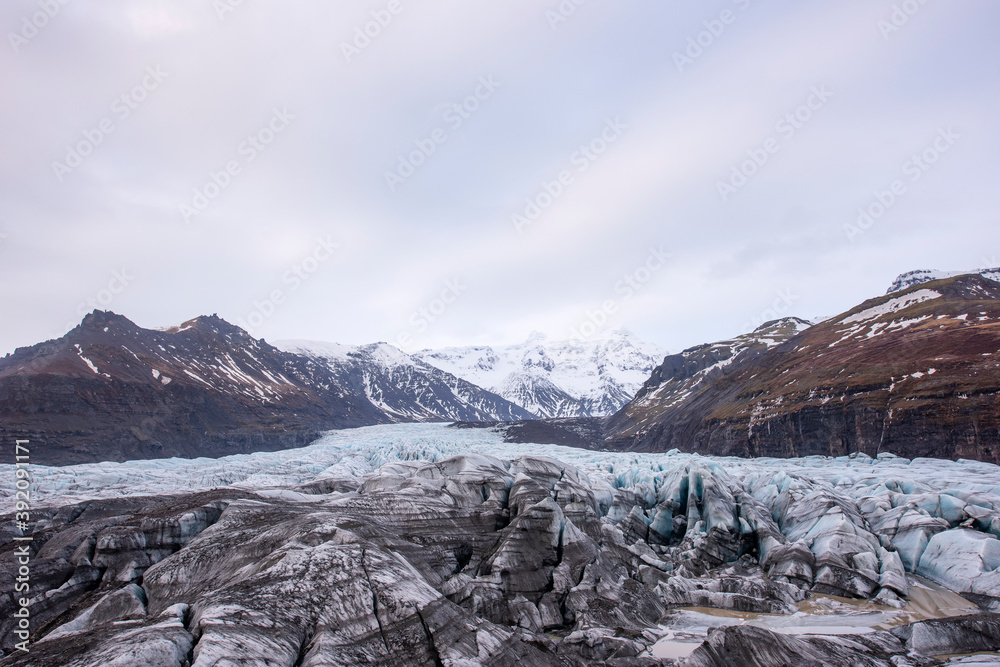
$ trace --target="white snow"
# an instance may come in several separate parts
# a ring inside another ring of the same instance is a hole
[[[806,330],[810,328],[820,321],[815,319],[811,321],[807,321],[795,320],[793,324],[796,334]]]
[[[82,349],[80,345],[76,344],[75,346],[77,350],[78,355],[95,374],[100,374],[100,373],[96,365],[90,360],[83,355]]]
[[[890,299],[883,303],[850,316],[842,320],[841,324],[851,324],[859,322],[863,322],[896,312],[925,301],[941,297],[941,294],[933,290],[921,289],[906,295]]]
[[[358,352],[359,346],[346,345],[319,341],[297,340],[280,340],[271,343],[280,350],[309,357],[319,357],[337,360],[347,360],[350,354]]]
[[[656,346],[639,340],[626,331],[615,331],[608,338],[589,341],[550,341],[542,334],[534,333],[523,343],[500,347],[477,346],[424,351],[410,355],[387,343],[358,346],[300,340],[278,341],[274,345],[284,351],[310,357],[334,369],[360,358],[385,370],[436,368],[500,396],[539,416],[575,416],[579,414],[609,414],[629,400],[666,356],[666,352]],[[370,398],[378,405],[380,400],[377,395],[369,394]],[[598,405],[608,397],[614,397],[607,405]]]
[[[554,386],[556,394],[565,394],[579,403],[596,404],[609,395],[632,397],[648,378],[652,370],[662,362],[667,352],[658,346],[638,339],[628,331],[616,330],[606,338],[583,341],[553,341],[536,332],[521,343],[504,346],[474,346],[421,351],[413,357],[493,392],[541,416],[572,416],[567,414],[557,414],[544,407],[538,396],[530,396],[525,389],[533,387],[549,389]]]
[[[921,270],[912,271],[898,276],[887,293],[896,292],[921,283],[964,275],[979,275],[992,280],[1000,282],[1000,267],[957,271]]]
[[[331,366],[350,361],[352,357],[363,357],[373,362],[383,369],[393,369],[401,367],[413,367],[417,365],[414,358],[392,345],[382,342],[366,345],[348,345],[316,341],[290,340],[274,342],[274,346],[283,351],[296,354],[323,361]]]
[[[202,383],[211,388],[215,388],[213,385],[196,374],[186,369],[183,369],[183,372],[192,378]]]
[[[392,345],[382,342],[360,346],[354,346],[312,341],[280,341],[275,345],[284,351],[307,357],[317,364],[325,366],[338,376],[360,377],[367,397],[376,406],[391,416],[408,419],[475,419],[470,415],[479,414],[478,418],[494,420],[511,419],[510,406],[498,405],[499,401],[447,372],[414,358]],[[400,393],[409,397],[401,401]]]

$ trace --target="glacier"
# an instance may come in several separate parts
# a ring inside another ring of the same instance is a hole
[[[48,624],[33,645],[33,664],[9,654],[0,664],[123,665],[127,651],[148,656],[151,665],[514,664],[722,665],[734,655],[756,655],[744,664],[781,664],[825,653],[847,664],[939,664],[934,655],[996,652],[1000,642],[1000,468],[983,462],[865,456],[745,459],[677,453],[598,452],[552,445],[506,443],[496,430],[434,424],[394,424],[329,432],[306,448],[211,459],[169,459],[56,467],[31,466],[38,571],[36,619]],[[13,521],[0,524],[0,561],[12,559]],[[0,466],[0,497],[13,506],[13,466]],[[7,621],[0,628],[5,649],[12,629]]]

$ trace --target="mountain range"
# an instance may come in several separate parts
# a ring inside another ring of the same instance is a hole
[[[365,396],[376,407],[395,421],[506,421],[535,418],[534,414],[498,395],[409,355],[386,343],[352,346],[310,341],[280,341],[275,344],[286,352],[305,357],[332,373],[341,385]]]
[[[611,415],[630,401],[654,368],[664,359],[665,351],[653,344],[640,340],[627,330],[615,330],[607,339],[553,341],[535,331],[522,343],[505,346],[474,346],[427,350],[417,353],[415,357],[489,390],[522,407],[536,417],[548,418],[567,417],[595,417]]]
[[[859,451],[873,456],[885,451],[908,457],[966,458],[1000,463],[1000,283],[975,273],[935,279],[933,273],[921,282],[911,275],[908,286],[870,300],[811,327],[794,318],[766,324],[753,333],[716,344],[696,347],[665,358],[633,400],[606,423],[606,448],[647,451],[683,450],[742,456],[844,455]]]
[[[618,667],[841,664],[880,667],[994,664],[979,654],[1000,650],[1000,436],[1000,284],[985,275],[914,272],[897,280],[898,287],[818,323],[787,317],[727,340],[695,346],[653,362],[656,350],[621,331],[604,341],[553,343],[535,335],[515,347],[449,349],[409,355],[385,343],[356,346],[297,341],[269,344],[212,315],[163,330],[144,329],[118,314],[96,311],[66,335],[0,358],[0,438],[30,439],[30,463],[64,466],[0,475],[0,495],[12,512],[0,518],[0,588],[25,595],[0,595],[0,666],[213,665],[614,665]],[[30,490],[30,523],[15,505]]]
[[[215,316],[199,317],[167,330],[142,329],[126,318],[110,312],[94,311],[64,337],[19,350],[0,359],[0,436],[33,441],[32,461],[42,464],[64,465],[97,460],[115,461],[176,456],[209,456],[304,446],[323,430],[392,422],[391,418],[368,401],[364,394],[342,383],[326,367],[280,350]]]
[[[625,332],[594,343],[548,343],[534,337],[523,345],[500,349],[496,368],[508,369],[505,387],[519,386],[502,396],[424,360],[484,360],[469,351],[454,350],[411,356],[386,343],[356,346],[306,341],[287,341],[272,345],[215,316],[199,317],[163,330],[143,329],[121,315],[96,310],[62,338],[20,349],[0,360],[0,435],[30,439],[37,444],[35,462],[61,465],[91,461],[181,456],[217,456],[302,446],[326,430],[396,422],[433,421],[505,422],[554,415],[607,415],[624,405],[663,356]]]
[[[899,276],[887,293],[814,325],[797,317],[776,320],[733,339],[695,346],[672,356],[622,330],[595,341],[551,341],[536,333],[520,344],[424,350],[411,356],[386,343],[356,346],[300,341],[268,343],[215,316],[199,317],[165,330],[143,329],[121,315],[95,310],[64,337],[19,350],[0,359],[0,436],[32,439],[37,463],[59,464],[179,456],[214,456],[300,447],[327,430],[400,422],[450,421],[504,429],[511,439],[633,451],[697,451],[704,454],[750,456],[840,455],[856,452],[1000,461],[999,282],[1000,269],[965,273],[917,271]]]

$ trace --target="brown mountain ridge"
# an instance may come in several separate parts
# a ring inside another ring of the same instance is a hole
[[[300,356],[282,352],[216,316],[199,317],[167,331],[142,329],[126,318],[110,312],[94,311],[62,338],[20,349],[0,359],[0,436],[5,440],[30,439],[32,463],[53,465],[146,458],[216,456],[305,446],[324,430],[391,422],[360,392],[343,385],[325,369]]]
[[[731,341],[693,348],[666,358],[633,400],[607,422],[605,448],[663,452],[672,448],[714,455],[790,457],[794,456],[892,453],[904,457],[965,458],[1000,463],[1000,284],[981,275],[969,274],[923,283],[867,301],[845,313],[805,329],[801,320],[779,320]]]

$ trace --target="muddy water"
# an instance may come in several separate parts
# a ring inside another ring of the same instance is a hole
[[[902,609],[881,606],[869,602],[827,595],[814,595],[798,605],[798,611],[790,615],[761,614],[699,607],[675,608],[661,623],[667,634],[651,648],[651,655],[660,658],[682,658],[690,655],[705,638],[709,629],[714,627],[747,624],[757,625],[783,634],[862,634],[928,619],[953,617],[979,612],[978,607],[964,598],[932,582],[915,578],[908,602]]]
[[[980,611],[978,607],[961,596],[928,580],[919,579],[917,584],[911,590],[907,606],[902,610],[909,615],[908,619],[893,623],[888,627],[935,618],[945,618],[976,613]]]

